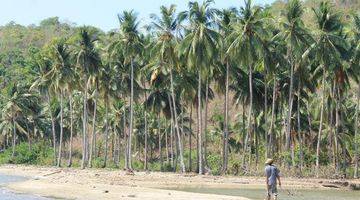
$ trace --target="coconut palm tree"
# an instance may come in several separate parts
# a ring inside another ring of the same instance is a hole
[[[126,167],[128,170],[132,170],[131,157],[133,126],[133,120],[134,98],[134,78],[135,80],[134,69],[135,60],[140,54],[143,46],[140,36],[139,38],[137,15],[132,11],[124,11],[121,15],[117,15],[120,23],[120,36],[119,40],[115,42],[114,49],[123,48],[124,66],[130,66],[130,120],[126,154]]]
[[[230,72],[231,74],[230,66],[231,64],[229,59],[229,55],[227,54],[227,50],[229,46],[229,41],[226,40],[227,36],[231,34],[232,30],[231,22],[236,15],[236,11],[233,9],[224,9],[218,13],[219,17],[217,22],[219,26],[219,32],[223,40],[219,44],[219,49],[220,47],[219,54],[220,59],[219,68],[219,73],[214,73],[215,79],[220,81],[218,83],[219,86],[225,84],[225,90],[224,94],[225,98],[224,105],[224,119],[223,142],[223,148],[222,152],[223,154],[222,173],[226,173],[228,168],[228,157],[229,149],[228,145],[229,137],[229,92]],[[223,89],[222,87],[217,90],[221,93]],[[225,67],[225,73],[222,71]]]
[[[172,5],[168,8],[164,6],[160,7],[161,13],[161,18],[159,18],[155,15],[152,15],[153,20],[152,25],[158,35],[157,42],[155,43],[152,51],[154,56],[156,55],[155,59],[159,59],[160,64],[165,70],[169,72],[170,78],[171,103],[173,108],[174,119],[175,129],[177,135],[177,139],[179,151],[180,162],[181,172],[183,173],[186,171],[183,156],[183,147],[180,135],[180,129],[178,123],[178,115],[176,107],[174,87],[174,80],[173,73],[174,69],[178,68],[179,66],[178,56],[176,50],[177,40],[175,35],[178,28],[178,20],[175,15],[176,10],[174,5]]]
[[[294,152],[294,145],[291,145],[291,136],[292,124],[291,122],[293,106],[294,98],[294,70],[299,67],[303,54],[311,42],[310,36],[304,25],[302,20],[302,16],[304,11],[300,0],[292,0],[287,3],[286,8],[284,15],[284,20],[281,24],[282,30],[279,35],[286,43],[287,51],[286,56],[289,63],[290,68],[289,73],[290,80],[289,89],[288,108],[286,121],[286,139],[285,150],[289,152],[291,148],[291,153],[288,155],[291,155],[292,165],[295,165]],[[290,163],[287,164],[290,166]]]
[[[346,48],[346,42],[338,33],[342,31],[342,27],[343,27],[340,14],[334,11],[331,5],[327,2],[321,2],[318,8],[314,9],[313,10],[315,14],[317,23],[315,50],[316,57],[319,62],[319,67],[322,73],[321,78],[322,92],[320,108],[320,121],[318,134],[317,138],[316,159],[316,175],[319,176],[319,170],[320,164],[319,160],[320,152],[320,143],[323,131],[325,98],[327,92],[326,89],[326,79],[331,71],[336,65],[341,66],[342,58],[341,51]],[[338,137],[336,134],[334,137]]]
[[[235,61],[240,62],[243,66],[247,66],[248,70],[249,82],[249,101],[247,121],[247,132],[244,145],[242,164],[245,165],[246,154],[248,150],[248,146],[249,138],[253,132],[252,128],[253,102],[253,72],[255,65],[257,61],[261,55],[261,46],[263,38],[267,33],[266,32],[263,15],[261,15],[262,10],[260,7],[256,7],[252,6],[251,0],[245,0],[245,6],[240,9],[240,14],[239,19],[235,21],[232,25],[234,30],[229,36],[230,45],[227,51],[232,57],[232,59],[239,59]]]
[[[180,13],[179,19],[189,19],[189,26],[186,30],[186,34],[179,48],[179,53],[184,55],[187,61],[187,65],[193,70],[197,71],[198,77],[198,101],[197,105],[198,109],[198,151],[199,175],[204,173],[203,143],[202,122],[202,95],[201,93],[202,89],[203,75],[206,71],[206,68],[214,63],[217,52],[216,53],[219,35],[213,28],[214,26],[216,10],[210,7],[214,0],[207,0],[200,4],[197,2],[190,2],[188,6],[190,10]]]
[[[65,91],[68,87],[68,81],[73,78],[73,72],[71,66],[71,56],[68,45],[66,44],[64,39],[60,39],[59,41],[54,41],[54,44],[51,44],[49,48],[49,60],[51,60],[52,68],[47,75],[47,76],[51,81],[55,91],[59,91],[60,105],[60,132],[59,145],[57,162],[57,166],[60,167],[62,154],[63,134],[64,125],[63,118],[63,100]]]
[[[360,105],[359,103],[360,95],[360,86],[359,82],[360,82],[359,78],[356,74],[360,73],[359,67],[360,63],[360,16],[354,14],[353,19],[353,27],[350,31],[351,39],[350,43],[352,47],[353,48],[349,51],[352,52],[352,56],[351,60],[350,65],[353,70],[352,77],[358,85],[357,98],[357,105]],[[359,132],[358,134],[359,128],[359,106],[356,107],[355,118],[355,122],[354,124],[355,128],[355,132],[354,139],[355,137],[354,146],[354,151],[355,149],[354,156],[354,178],[358,178],[359,164]]]
[[[41,52],[35,56],[34,61],[35,59],[36,72],[37,72],[35,81],[33,83],[28,90],[32,91],[36,89],[37,89],[40,94],[46,96],[47,104],[48,109],[51,121],[51,125],[53,149],[54,155],[53,154],[54,164],[55,165],[57,161],[56,146],[56,138],[55,121],[51,107],[51,102],[52,96],[50,95],[52,91],[51,90],[51,81],[48,77],[48,74],[51,69],[51,60],[47,59],[44,52]]]
[[[83,86],[83,136],[82,141],[83,145],[82,150],[82,155],[81,168],[84,169],[86,165],[88,152],[88,140],[87,136],[88,112],[87,104],[88,99],[89,79],[90,75],[95,71],[97,71],[97,69],[101,63],[100,61],[100,57],[95,47],[95,43],[97,42],[98,38],[98,34],[94,30],[89,27],[82,27],[79,31],[78,40],[76,44],[75,51],[74,51],[76,58],[76,64],[81,74],[83,83],[82,88]]]

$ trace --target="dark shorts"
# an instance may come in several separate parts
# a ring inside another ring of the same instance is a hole
[[[268,189],[267,194],[269,196],[277,196],[278,195],[277,186],[278,185],[274,184],[272,185],[268,185]]]

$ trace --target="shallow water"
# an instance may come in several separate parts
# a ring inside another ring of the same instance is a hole
[[[3,186],[9,183],[16,182],[25,181],[26,179],[27,178],[16,176],[12,176],[4,175],[0,174],[0,199],[3,200],[50,200],[49,198],[45,198],[32,195],[21,194],[17,194],[10,191],[2,187],[5,187]]]
[[[279,189],[279,200],[360,200],[360,191],[355,191],[331,190],[326,190],[318,189],[310,190],[306,189],[298,190],[290,189],[292,190],[283,190]],[[191,192],[198,193],[215,194],[235,196],[240,196],[248,198],[254,200],[264,200],[266,193],[263,189],[245,188],[232,189],[226,188],[206,188],[200,187],[198,188],[177,188],[173,190]]]

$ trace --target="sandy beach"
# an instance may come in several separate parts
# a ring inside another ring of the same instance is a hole
[[[48,167],[22,166],[16,165],[4,165],[0,167],[0,174],[25,176],[30,179],[24,182],[12,183],[5,187],[16,192],[40,195],[41,196],[68,199],[90,200],[107,199],[170,199],[178,200],[183,199],[211,200],[215,199],[232,200],[247,200],[247,198],[218,195],[191,193],[171,190],[171,189],[184,187],[231,188],[261,188],[264,182],[263,178],[250,177],[216,176],[199,176],[195,174],[182,174],[151,172],[137,172],[133,175],[129,175],[124,171],[120,170],[100,169],[85,169],[87,170]],[[290,178],[283,180],[283,185],[288,188],[294,188],[325,189],[324,183],[331,182],[335,180],[311,179],[294,179]]]

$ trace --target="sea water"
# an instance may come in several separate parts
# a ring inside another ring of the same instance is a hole
[[[26,178],[18,176],[11,176],[0,174],[0,200],[50,200],[49,198],[45,198],[32,195],[22,194],[15,193],[8,190],[4,188],[5,185],[9,183],[24,181],[26,180]]]
[[[348,191],[333,189],[301,189],[297,190],[293,189],[279,189],[279,200],[360,200],[360,191]],[[213,194],[235,196],[239,196],[248,198],[254,200],[261,200],[265,199],[266,193],[264,189],[256,188],[251,188],[239,186],[239,188],[209,188],[203,187],[181,188],[172,188],[175,190],[181,191],[198,193]]]

